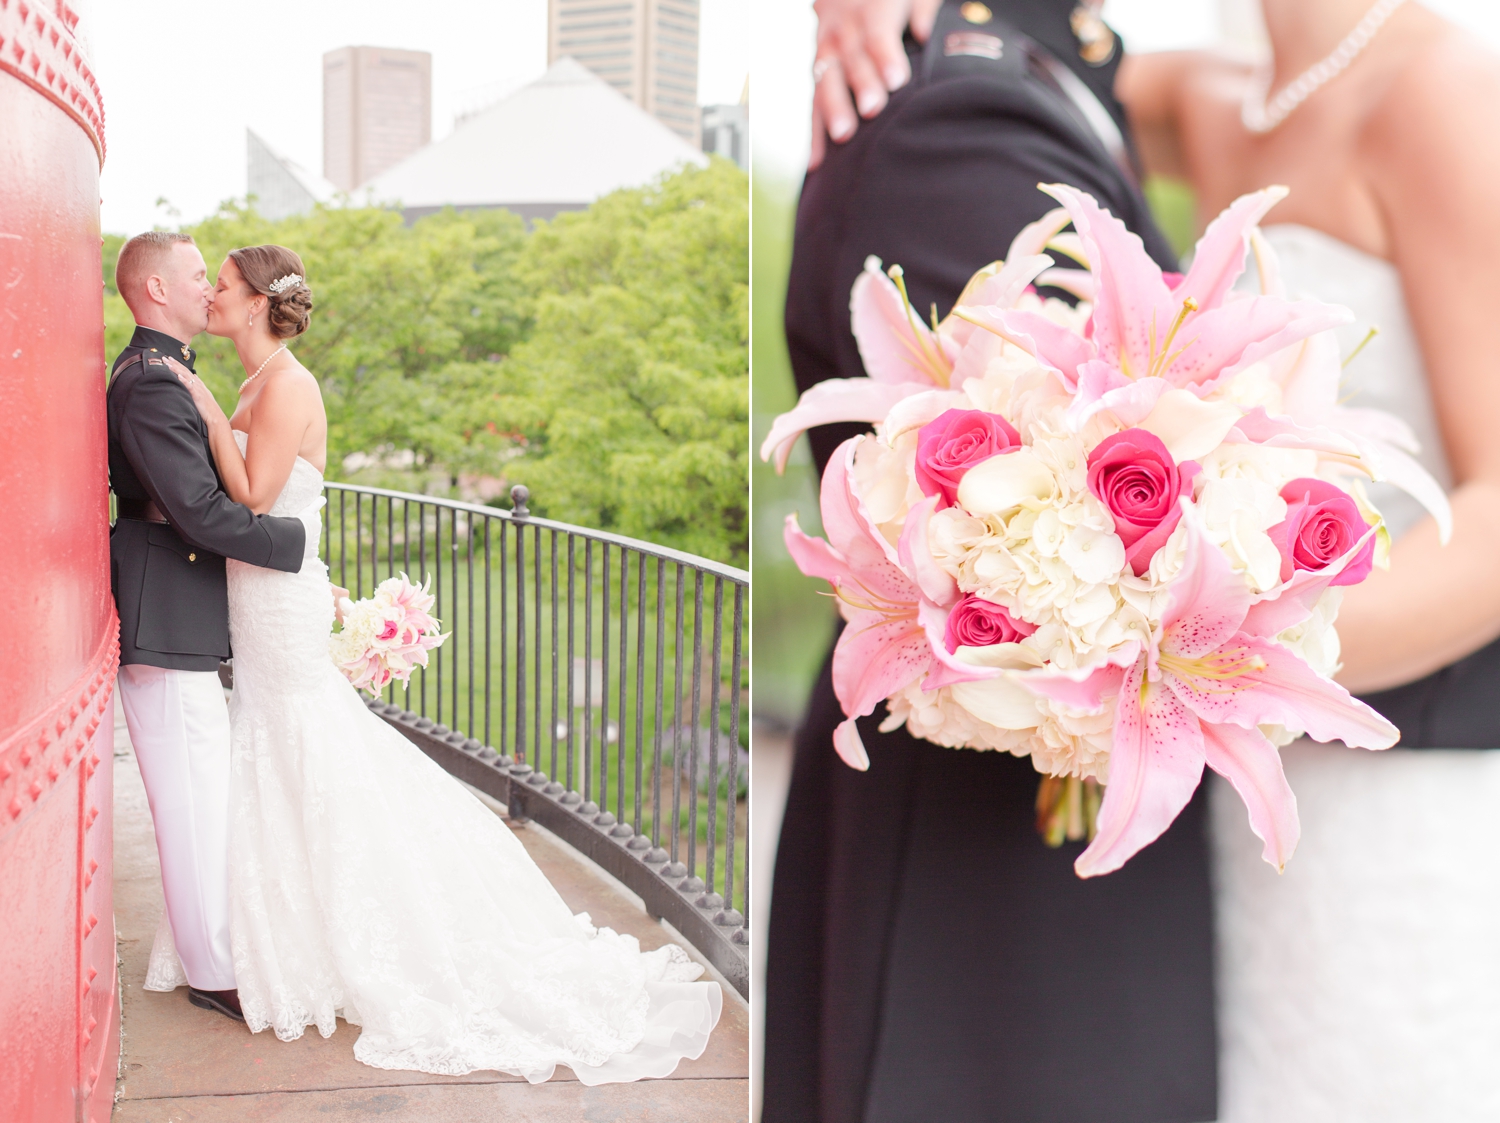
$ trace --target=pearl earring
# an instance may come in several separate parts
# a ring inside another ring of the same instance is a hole
[[[253,327],[253,313],[248,320],[248,325]]]

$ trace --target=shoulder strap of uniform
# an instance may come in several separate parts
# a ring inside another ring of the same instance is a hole
[[[1032,95],[1051,107],[1053,117],[1086,146],[1101,152],[1133,188],[1138,182],[1124,138],[1110,113],[1087,86],[1044,46],[983,6],[982,23],[975,24],[958,4],[945,3],[935,17],[932,35],[922,52],[921,75],[925,82],[957,77],[985,77],[1031,88]]]

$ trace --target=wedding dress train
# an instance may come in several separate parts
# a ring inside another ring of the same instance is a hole
[[[1218,941],[1221,1123],[1448,1123],[1500,1119],[1500,832],[1500,752],[1433,748],[1366,751],[1299,740],[1282,751],[1286,772],[1298,803],[1303,836],[1283,875],[1264,863],[1237,794],[1215,778],[1211,806]],[[1423,446],[1420,460],[1446,488],[1452,480],[1397,271],[1393,266],[1307,227],[1280,225],[1264,231],[1277,253],[1289,294],[1347,305],[1360,320],[1339,333],[1345,354],[1376,324],[1381,334],[1345,371],[1350,405],[1386,409],[1409,423]],[[1373,485],[1370,493],[1398,537],[1424,515],[1415,500],[1386,485]]]
[[[229,562],[228,583],[235,680],[231,702],[232,762],[229,858],[233,957],[240,1002],[251,1030],[273,1029],[281,1040],[297,1039],[310,1024],[329,1037],[339,1016],[362,1027],[354,1055],[371,1066],[446,1074],[495,1069],[540,1083],[565,1063],[585,1085],[667,1076],[683,1057],[699,1057],[721,1012],[722,991],[675,945],[643,953],[636,940],[574,916],[504,823],[429,758],[369,710],[328,657],[332,610],[326,567],[314,556],[295,575]],[[300,457],[271,514],[300,512],[321,493],[322,474]],[[168,933],[158,935],[147,986],[167,990],[179,980]]]

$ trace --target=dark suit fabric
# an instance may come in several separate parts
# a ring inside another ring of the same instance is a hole
[[[1037,775],[1028,759],[937,747],[899,732],[878,733],[884,709],[860,723],[872,766],[863,774],[845,767],[831,748],[832,729],[842,717],[826,665],[796,738],[796,762],[777,858],[768,947],[764,1123],[1192,1123],[1216,1116],[1216,1044],[1212,979],[1212,921],[1202,792],[1165,835],[1115,875],[1082,882],[1071,871],[1082,844],[1048,850],[1033,826]],[[1034,188],[1038,182],[1065,182],[1086,190],[1137,231],[1164,267],[1172,258],[1130,180],[1010,85],[966,70],[949,76],[941,65],[892,97],[890,107],[806,178],[799,213],[785,319],[798,388],[863,372],[849,327],[848,292],[868,253],[902,265],[917,308],[947,310],[974,269],[1004,255],[1016,232],[1056,204]],[[1074,67],[1122,122],[1110,92],[1113,66],[1093,71],[1078,62],[1064,3],[992,6]],[[810,435],[820,471],[835,446],[863,426],[831,426]]]
[[[192,353],[172,337],[140,327],[117,360],[107,394],[110,484],[120,500],[155,503],[166,523],[119,517],[111,532],[111,579],[121,625],[121,663],[211,672],[230,655],[225,557],[293,573],[301,568],[307,532],[299,519],[258,515],[227,497],[212,459],[207,429],[187,389],[161,358],[165,355],[191,362]],[[138,353],[147,361],[128,363]]]

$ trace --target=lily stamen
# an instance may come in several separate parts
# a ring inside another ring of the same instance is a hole
[[[1341,369],[1347,368],[1350,364],[1360,353],[1379,333],[1379,329],[1372,325],[1360,342],[1341,363]]]
[[[835,586],[831,595],[858,610],[873,612],[891,618],[899,619],[916,618],[918,607],[917,601],[900,601],[887,598],[873,592],[863,585],[858,585],[867,598],[862,600],[850,595],[841,583]]]
[[[934,350],[928,341],[922,324],[911,303],[904,281],[904,272],[900,265],[892,265],[888,271],[889,276],[897,288],[916,343],[915,348],[908,340],[902,340],[939,385],[946,388],[949,384],[952,369],[940,350]],[[932,310],[935,317],[935,303]]]
[[[1250,653],[1245,647],[1218,650],[1207,656],[1190,659],[1164,654],[1159,657],[1159,665],[1179,678],[1187,680],[1203,679],[1227,683],[1251,673],[1264,670],[1267,665],[1263,657]]]
[[[1169,354],[1171,346],[1177,334],[1188,316],[1198,310],[1199,305],[1195,298],[1189,296],[1184,299],[1180,310],[1159,350],[1155,346],[1153,337],[1151,351],[1154,358],[1148,371],[1148,377],[1160,377],[1186,347]]]

